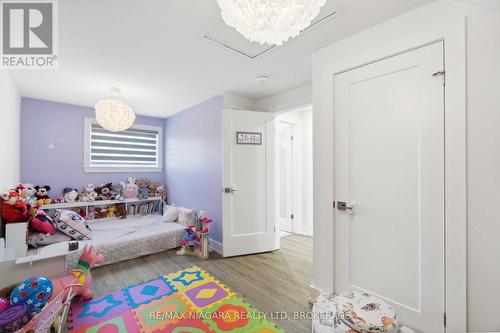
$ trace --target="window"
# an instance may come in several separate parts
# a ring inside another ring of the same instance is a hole
[[[84,157],[84,168],[86,172],[160,172],[162,169],[162,128],[158,127],[142,125],[134,125],[126,131],[114,133],[104,129],[92,118],[85,118]]]

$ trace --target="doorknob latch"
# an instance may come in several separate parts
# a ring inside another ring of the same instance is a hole
[[[223,192],[224,190],[224,194],[225,193],[231,194],[237,191],[235,188],[229,187],[225,187],[227,188],[224,188]]]
[[[341,211],[345,211],[351,214],[352,214],[354,210],[354,206],[352,204],[348,204],[345,202],[341,201],[337,201],[336,204],[337,210]]]

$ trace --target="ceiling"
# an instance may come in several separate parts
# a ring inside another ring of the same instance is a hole
[[[253,59],[225,48],[203,37],[209,31],[222,24],[215,0],[65,0],[59,2],[59,68],[54,70],[17,70],[12,73],[22,96],[88,106],[93,106],[98,99],[108,96],[110,86],[122,88],[122,96],[139,114],[166,117],[213,96],[226,92],[256,100],[311,82],[311,55],[313,51],[433,0],[329,0],[323,11],[337,10],[337,15],[309,29],[298,37]],[[271,78],[267,83],[258,83],[255,78],[263,73]]]

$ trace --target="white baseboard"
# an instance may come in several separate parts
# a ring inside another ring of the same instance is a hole
[[[221,255],[223,254],[223,244],[219,242],[212,239],[209,239],[209,249],[216,252]]]

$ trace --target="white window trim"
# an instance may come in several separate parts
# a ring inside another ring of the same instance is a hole
[[[84,125],[84,171],[87,173],[120,173],[143,172],[163,172],[163,128],[161,127],[146,125],[132,125],[131,128],[133,129],[154,130],[158,132],[158,147],[157,145],[158,152],[157,154],[159,162],[158,167],[154,167],[142,168],[138,167],[122,168],[118,168],[94,167],[90,165],[90,132],[92,124],[98,124],[95,118],[86,117]]]

